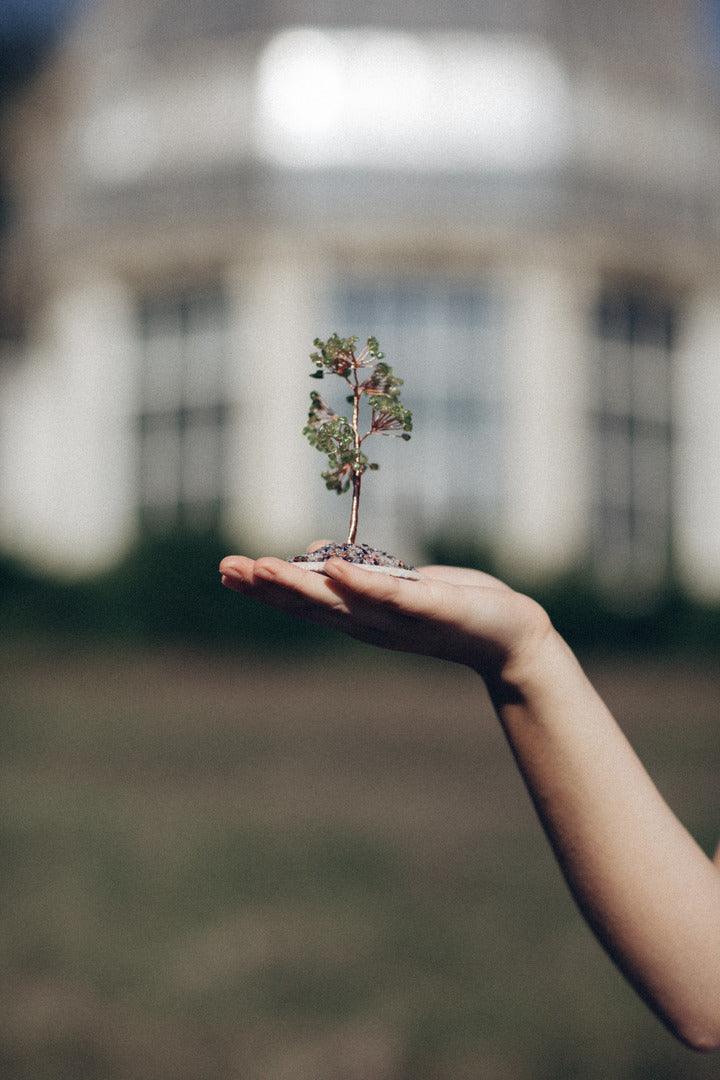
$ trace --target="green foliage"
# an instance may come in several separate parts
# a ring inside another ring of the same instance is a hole
[[[56,634],[151,644],[177,642],[251,651],[325,649],[347,644],[336,635],[305,623],[299,635],[296,622],[266,606],[219,587],[217,569],[220,558],[232,549],[248,550],[248,546],[231,541],[216,532],[183,530],[142,538],[116,567],[92,577],[69,581],[38,574],[8,557],[0,557],[0,639]],[[514,579],[506,564],[499,566],[491,548],[459,529],[456,535],[434,536],[425,543],[425,561],[478,568],[500,577],[536,598],[548,611],[556,627],[574,648],[586,653],[714,654],[720,646],[720,606],[702,605],[674,586],[648,600],[644,609],[621,607],[621,599],[602,590],[588,569],[578,569],[548,581],[534,584]]]
[[[353,406],[353,418],[349,419],[334,412],[316,390],[311,392],[308,419],[303,431],[311,445],[328,456],[328,469],[321,474],[328,489],[342,495],[367,470],[376,471],[380,465],[370,461],[361,448],[365,439],[374,434],[393,435],[409,441],[412,428],[412,414],[399,402],[400,388],[404,383],[385,361],[376,338],[370,336],[359,353],[356,348],[358,339],[353,336],[343,338],[334,332],[327,340],[314,339],[315,351],[309,356],[315,368],[310,377],[323,378],[326,373],[332,373],[345,380],[353,390],[344,400]],[[362,435],[358,427],[361,403],[364,399],[369,409],[369,429]],[[363,381],[357,373],[365,369],[372,369]]]
[[[178,529],[162,533],[144,535],[117,565],[103,573],[81,579],[66,580],[38,575],[9,558],[0,558],[0,637],[57,633],[147,643],[177,642],[253,650],[277,647],[301,650],[326,644],[334,637],[330,633],[308,625],[299,636],[295,622],[268,607],[220,587],[218,569],[220,559],[234,549],[249,550],[248,545],[229,540],[216,530]]]
[[[372,398],[372,419],[371,432],[386,435],[397,435],[405,441],[409,440],[412,427],[412,414],[393,397],[382,395]]]

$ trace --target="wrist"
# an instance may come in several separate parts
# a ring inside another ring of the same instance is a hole
[[[495,682],[516,699],[534,697],[552,678],[552,673],[556,671],[562,655],[568,653],[568,647],[547,616],[546,625],[534,635],[518,643],[516,648],[495,671]]]
[[[559,654],[568,647],[553,625],[547,613],[540,605],[529,597],[515,592],[512,616],[507,619],[506,637],[491,654],[485,653],[479,660],[471,665],[486,682],[491,692],[496,688],[514,697],[523,696],[548,678],[548,673],[556,665]],[[513,632],[507,635],[510,626]]]

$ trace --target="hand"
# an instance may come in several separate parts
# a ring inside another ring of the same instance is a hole
[[[241,556],[227,556],[220,564],[223,585],[313,623],[340,629],[354,638],[387,648],[429,655],[466,664],[488,679],[523,668],[553,629],[541,606],[493,577],[480,571],[444,566],[426,566],[419,569],[420,581],[371,573],[336,557],[327,562],[325,575],[309,571],[280,559],[268,557],[255,560]],[[328,541],[317,541],[308,548],[309,553]]]

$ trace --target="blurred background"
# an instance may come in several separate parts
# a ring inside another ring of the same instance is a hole
[[[179,0],[4,0],[0,18],[0,649],[2,693],[0,1072],[10,1080],[202,1080],[471,1080],[681,1080],[715,1076],[718,1064],[677,1046],[624,984],[573,909],[477,680],[452,666],[383,654],[295,624],[217,587],[217,560],[230,551],[292,555],[316,537],[344,538],[349,507],[319,480],[323,460],[303,439],[314,337],[374,334],[401,377],[416,428],[409,444],[378,440],[381,471],[365,481],[359,538],[411,560],[440,560],[491,569],[539,598],[581,656],[673,807],[709,853],[720,832],[717,657],[720,639],[720,11],[718,0],[482,0],[478,3]]]

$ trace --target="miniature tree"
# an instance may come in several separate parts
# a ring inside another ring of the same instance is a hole
[[[354,544],[356,540],[362,479],[367,470],[377,471],[379,465],[369,460],[362,448],[366,439],[373,435],[389,435],[409,440],[412,427],[412,414],[400,403],[400,388],[403,382],[386,362],[376,339],[370,336],[360,351],[356,353],[357,337],[342,338],[334,334],[325,341],[314,339],[315,350],[310,357],[316,369],[309,377],[321,380],[329,372],[345,380],[352,391],[345,400],[353,406],[351,419],[333,412],[317,391],[310,392],[311,403],[307,423],[303,430],[311,445],[328,455],[329,468],[321,474],[327,488],[341,494],[352,488],[352,501],[347,543]],[[363,400],[369,411],[368,429],[361,435],[361,408]],[[359,372],[370,369],[366,378],[361,380]]]

